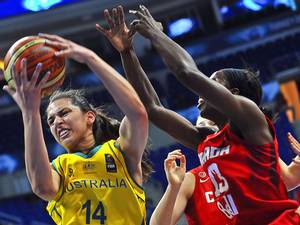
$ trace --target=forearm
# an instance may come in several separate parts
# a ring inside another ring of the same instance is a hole
[[[192,70],[198,70],[196,65],[193,59],[185,49],[184,49],[174,41],[170,39],[167,35],[162,32],[156,32],[156,33],[152,35],[151,40],[152,43],[155,48],[161,56],[169,68],[175,75],[175,76],[179,76],[183,72],[181,71]]]
[[[133,48],[130,48],[120,53],[124,70],[126,75],[127,79],[134,88],[138,94],[146,109],[152,106],[157,105],[161,105],[160,101],[153,87],[143,69],[141,66],[139,61]]]
[[[172,221],[172,217],[175,204],[176,200],[180,187],[181,186],[175,187],[173,187],[169,185],[168,186],[162,198],[155,209],[151,217],[150,221],[150,225],[169,225],[174,223],[177,221]]]
[[[280,159],[281,173],[282,177],[288,191],[292,190],[300,185],[300,176],[298,176],[298,175],[300,171],[300,158],[298,155],[295,159],[295,162],[290,163],[292,164],[287,165],[281,160]]]
[[[87,64],[90,68],[90,69],[94,71],[98,77],[103,83],[106,88],[112,96],[116,103],[126,116],[130,119],[135,119],[141,112],[145,110],[143,105],[135,91],[126,80],[126,79],[121,76],[117,71],[95,54],[91,53],[87,60]]]
[[[43,136],[40,114],[38,113],[34,113],[26,114],[26,112],[23,116],[24,128],[25,150],[25,162],[27,175],[33,190],[36,194],[40,193],[44,193],[52,190],[53,186],[52,179],[52,174],[47,151]]]

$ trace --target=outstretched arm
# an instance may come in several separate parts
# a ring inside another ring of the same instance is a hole
[[[186,170],[186,164],[184,155],[178,149],[169,153],[167,158],[164,163],[165,171],[168,181],[168,185],[166,190],[162,198],[155,209],[151,217],[150,221],[150,225],[172,225],[177,223],[184,211],[186,207],[188,200],[192,195],[194,190],[195,182],[194,176],[189,173],[185,174]],[[176,159],[180,160],[180,165],[176,165]]]
[[[47,44],[60,49],[55,55],[62,55],[88,65],[89,67],[97,76],[102,82],[112,96],[116,103],[125,115],[120,127],[120,137],[119,142],[121,147],[126,153],[127,158],[129,158],[130,162],[129,164],[134,166],[139,165],[147,142],[148,134],[148,119],[146,111],[143,105],[135,91],[129,83],[113,68],[91,50],[55,35],[49,35],[43,34],[41,36],[47,39]]]
[[[300,185],[300,176],[298,175],[300,171],[300,145],[298,141],[290,134],[292,133],[288,133],[288,139],[290,146],[292,149],[297,155],[293,160],[293,162],[289,165],[287,166],[280,158],[281,173],[283,180],[288,190],[292,190]]]
[[[150,120],[157,126],[176,139],[177,141],[186,146],[196,150],[201,138],[212,132],[208,129],[203,128],[199,130],[194,127],[190,122],[175,112],[167,109],[162,106],[158,97],[146,74],[142,68],[132,45],[132,41],[134,33],[128,29],[125,23],[123,8],[119,5],[117,8],[112,10],[114,16],[112,18],[107,9],[103,12],[109,26],[109,29],[104,29],[101,25],[97,24],[96,26],[99,31],[104,34],[116,49],[120,52],[124,69],[128,80],[136,90],[146,109]]]
[[[138,11],[133,10],[131,11],[138,19],[132,22],[132,27],[142,35],[150,40],[167,65],[180,82],[202,98],[232,121],[241,131],[247,142],[254,144],[260,144],[269,143],[272,141],[272,137],[269,131],[268,125],[263,114],[256,105],[255,103],[246,98],[239,95],[235,95],[227,88],[218,82],[209,78],[199,70],[191,56],[182,48],[161,31],[159,29],[156,25],[154,20],[146,7],[142,6],[141,5]]]
[[[32,77],[31,80],[28,80],[27,73],[27,62],[25,58],[21,60],[21,71],[18,75],[14,66],[13,75],[15,83],[15,90],[5,85],[3,89],[9,93],[18,105],[22,113],[23,122],[24,126],[25,158],[26,173],[34,193],[44,200],[52,200],[55,196],[59,189],[60,178],[58,174],[51,168],[46,147],[44,140],[42,128],[40,111],[41,93],[42,87],[48,79],[50,73],[49,72],[43,77],[39,83],[37,82],[42,67],[42,63],[37,65]]]

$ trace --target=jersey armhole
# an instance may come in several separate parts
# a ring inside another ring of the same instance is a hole
[[[125,172],[126,176],[126,177],[133,186],[138,192],[139,193],[144,193],[144,191],[143,187],[136,182],[130,175],[127,169],[126,163],[125,160],[125,152],[121,149],[120,145],[117,144],[115,140],[112,144],[112,142],[109,142],[108,144],[111,150],[115,156],[120,162]],[[117,151],[119,151],[121,154],[123,159],[121,161],[114,150],[114,148],[110,145],[113,145]]]
[[[53,199],[52,201],[59,201],[59,200],[63,195],[64,178],[60,172],[59,171],[53,160],[51,163],[52,168],[55,170],[58,175],[59,175],[60,179],[59,189],[57,193]],[[59,165],[61,168],[62,169],[61,165],[60,164],[60,158],[58,158],[58,161]]]

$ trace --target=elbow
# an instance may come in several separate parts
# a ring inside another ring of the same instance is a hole
[[[53,190],[55,189],[46,185],[31,185],[31,186],[33,193],[44,200],[48,201],[53,199],[56,194],[55,190]]]
[[[148,114],[146,109],[142,103],[141,102],[140,106],[138,106],[136,110],[135,115],[134,117],[140,121],[143,121],[147,123],[148,121]]]

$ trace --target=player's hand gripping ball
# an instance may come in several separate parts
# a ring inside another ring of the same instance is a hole
[[[27,59],[27,74],[29,81],[36,67],[39,62],[43,64],[39,79],[39,82],[46,73],[46,72],[50,71],[51,73],[47,81],[42,88],[42,96],[48,96],[63,83],[65,76],[65,60],[63,56],[55,56],[55,53],[58,49],[45,45],[45,39],[37,36],[30,36],[22,38],[13,44],[7,53],[4,60],[4,77],[8,84],[12,89],[15,89],[15,82],[13,79],[13,65],[16,64],[16,76],[20,74],[21,62],[22,57]]]

